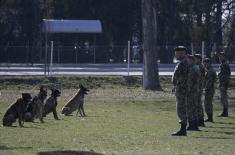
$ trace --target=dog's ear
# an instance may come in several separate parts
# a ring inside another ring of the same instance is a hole
[[[85,91],[88,91],[89,93],[90,90],[86,88],[85,87]]]
[[[30,93],[22,93],[22,98],[27,100],[31,100],[32,98]]]
[[[61,91],[58,89],[56,89],[56,92],[60,94],[61,94]]]
[[[83,88],[83,85],[81,84],[79,84],[79,88]]]
[[[41,85],[40,87],[40,91],[43,92],[43,91],[47,91],[47,87],[45,85]]]
[[[51,91],[55,91],[55,90],[52,86],[50,89]]]
[[[44,91],[44,86],[42,85],[41,84],[40,89],[41,92]]]

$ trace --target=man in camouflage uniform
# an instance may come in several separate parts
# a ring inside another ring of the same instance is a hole
[[[202,64],[202,56],[200,54],[196,54],[194,55],[196,63],[196,64],[198,67],[200,72],[199,77],[199,88],[197,100],[198,100],[197,106],[197,110],[198,116],[197,115],[198,121],[198,126],[200,126],[205,127],[204,120],[204,112],[202,102],[203,87],[203,83],[205,76],[205,70],[203,65]]]
[[[174,86],[176,99],[176,108],[179,119],[179,124],[180,122],[181,126],[180,130],[172,134],[172,136],[186,136],[187,134],[186,130],[187,122],[187,87],[188,89],[187,82],[189,66],[187,59],[186,48],[183,46],[179,46],[175,48],[175,58],[179,61],[175,68],[174,73],[172,78],[172,82]]]
[[[228,117],[228,99],[227,90],[229,85],[230,75],[231,75],[230,68],[228,64],[225,59],[225,54],[224,52],[220,52],[219,55],[219,59],[221,63],[220,66],[220,70],[218,75],[219,79],[220,98],[221,102],[223,106],[223,112],[218,116],[223,117]]]
[[[188,57],[188,61],[190,68],[189,66],[188,81],[187,79],[188,86],[187,103],[187,112],[189,125],[187,129],[187,130],[191,130],[198,131],[198,100],[199,82],[199,76],[200,74],[199,67],[196,65],[195,58],[193,55],[189,55]]]
[[[213,98],[215,91],[215,86],[214,86],[217,79],[217,75],[212,66],[211,65],[210,60],[211,59],[207,58],[203,60],[204,66],[205,66],[206,74],[204,82],[205,94],[204,107],[205,105],[205,111],[207,115],[208,119],[204,121],[209,122],[213,122],[213,106],[212,101],[213,103]]]

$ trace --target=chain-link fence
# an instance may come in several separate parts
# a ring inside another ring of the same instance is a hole
[[[56,43],[53,47],[53,63],[59,63],[57,64],[66,63],[74,63],[72,64],[81,63],[123,63],[127,62],[128,49],[127,45],[102,46],[82,46],[74,44],[75,45],[56,45]],[[30,46],[24,45],[26,46],[13,45],[5,46],[1,45],[0,48],[0,63],[28,63],[26,64],[44,63],[45,61],[46,51],[45,46]],[[142,50],[141,46],[131,46],[130,50],[131,56],[131,61],[137,63],[142,63]],[[48,44],[47,51],[47,57],[48,61],[50,60],[52,47]]]
[[[83,45],[72,44],[68,45],[64,45],[54,44],[53,49],[53,64],[60,64],[69,63],[73,64],[80,63],[126,63],[127,61],[128,49],[127,45],[102,46],[100,45],[95,46]],[[41,45],[32,46],[25,44],[27,45],[0,45],[0,63],[14,63],[37,64],[43,64],[45,61],[45,46]],[[159,53],[158,58],[160,63],[169,63],[167,64],[173,63],[174,55],[174,46],[158,46]],[[131,63],[142,63],[143,55],[142,45],[130,45],[130,57]],[[200,53],[203,49],[205,57],[210,57],[214,63],[218,63],[218,59],[216,55],[217,50],[211,50],[211,48],[204,47],[204,49],[200,46],[193,46],[195,47],[188,46],[189,52],[193,51],[195,53]],[[225,51],[227,59],[230,63],[235,63],[235,46],[230,46],[228,47],[224,46],[220,46],[220,50]],[[49,62],[51,55],[51,49],[52,49],[50,45],[48,45],[47,50],[47,62]]]

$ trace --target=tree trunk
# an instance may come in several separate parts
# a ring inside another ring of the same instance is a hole
[[[217,0],[217,5],[216,20],[216,33],[215,31],[216,35],[213,37],[215,37],[214,40],[219,48],[216,50],[221,50],[220,46],[222,45],[222,0]]]
[[[144,65],[143,78],[143,85],[144,89],[149,89],[154,90],[162,88],[160,86],[158,70],[157,57],[158,56],[157,49],[157,24],[156,19],[157,21],[156,14],[157,10],[156,9],[156,5],[155,0],[142,0],[142,14],[143,34],[143,51],[144,49],[143,58]]]
[[[206,52],[207,58],[210,54],[211,48],[211,35],[212,37],[211,30],[211,24],[210,19],[211,21],[211,16],[210,14],[212,5],[210,1],[206,1],[206,5],[205,18],[205,23],[204,34],[203,32],[204,36],[203,41],[205,41],[206,45]]]

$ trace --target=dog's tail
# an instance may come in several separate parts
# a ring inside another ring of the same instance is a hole
[[[70,108],[68,107],[63,107],[61,113],[61,114],[68,115],[70,110]]]

